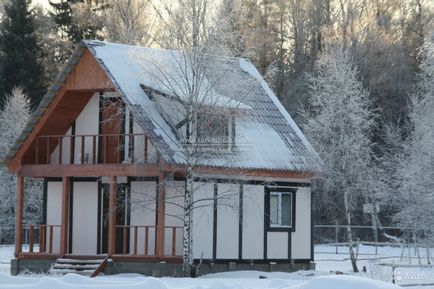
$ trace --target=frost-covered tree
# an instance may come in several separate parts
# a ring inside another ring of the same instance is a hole
[[[29,101],[28,97],[24,94],[22,88],[14,88],[11,95],[7,97],[3,105],[3,109],[0,114],[0,127],[1,131],[0,154],[0,159],[4,159],[6,155],[20,133],[25,126],[27,122],[30,115],[30,108]]]
[[[375,180],[373,176],[373,155],[371,138],[375,123],[375,113],[371,108],[371,103],[368,92],[364,88],[359,78],[358,72],[350,55],[347,51],[339,47],[329,47],[326,53],[322,55],[317,64],[317,74],[310,76],[310,110],[303,113],[306,120],[304,130],[312,144],[324,162],[324,172],[320,192],[322,204],[337,212],[346,219],[346,225],[351,225],[354,212],[356,208],[357,200],[364,199],[371,194],[375,187]],[[347,227],[347,236],[353,270],[358,271],[355,254],[353,248],[353,240],[351,228]]]
[[[107,0],[108,8],[103,12],[103,16],[101,19],[105,33],[105,38],[109,41],[118,42],[128,44],[136,44],[148,46],[153,42],[153,39],[151,31],[155,29],[155,18],[152,14],[151,6],[148,0]]]
[[[24,94],[22,89],[18,88],[14,88],[11,95],[7,97],[2,111],[0,111],[0,160],[3,161],[9,150],[15,142],[16,139],[24,128],[30,116],[30,103],[28,97]],[[16,186],[16,178],[14,174],[9,173],[4,165],[0,165],[0,174],[0,228],[14,226],[15,218],[14,210],[15,206]],[[40,221],[42,200],[42,184],[39,180],[33,179],[27,179],[25,183],[25,218],[24,222],[36,224]],[[9,236],[4,234],[1,238],[7,239],[13,237],[13,233]]]
[[[398,206],[398,211],[394,217],[395,221],[402,227],[409,228],[415,241],[418,236],[431,237],[434,230],[434,208],[432,205],[434,202],[434,173],[433,169],[434,161],[434,129],[433,125],[434,119],[434,43],[428,42],[422,47],[420,55],[421,61],[419,79],[415,94],[411,98],[411,107],[409,115],[409,130],[408,137],[404,143],[403,148],[403,157],[401,157],[398,172],[400,182],[398,192],[393,195],[394,204]]]

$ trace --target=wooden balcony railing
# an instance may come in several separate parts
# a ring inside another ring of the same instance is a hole
[[[156,226],[134,225],[115,225],[117,236],[122,236],[121,240],[116,241],[119,245],[116,251],[116,254],[126,255],[143,256],[147,257],[150,256],[155,256],[156,250]],[[166,241],[170,239],[168,247],[165,243],[165,256],[182,256],[180,250],[177,250],[182,242],[182,237],[183,227],[175,226],[165,226],[165,231]]]
[[[43,224],[39,225],[22,225],[21,227],[28,237],[28,253],[49,253],[49,254],[56,253],[60,253],[54,249],[55,245],[54,244],[56,238],[55,235],[60,235],[60,225],[48,225]],[[38,252],[34,250],[36,246],[39,246]],[[57,237],[57,238],[60,243],[60,237]]]
[[[150,149],[151,145],[145,134],[102,134],[98,135],[43,135],[36,138],[34,149],[34,164],[98,164],[121,163],[144,163],[153,162]]]

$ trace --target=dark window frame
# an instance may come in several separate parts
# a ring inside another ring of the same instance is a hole
[[[264,220],[265,230],[268,232],[295,232],[296,228],[296,196],[297,188],[269,187],[265,187],[264,202]],[[280,193],[289,193],[292,195],[291,202],[291,210],[292,208],[291,217],[291,226],[275,226],[271,225],[270,220],[270,199],[273,192]]]

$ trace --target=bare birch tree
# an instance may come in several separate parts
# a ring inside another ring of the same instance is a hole
[[[101,20],[106,35],[106,40],[116,42],[127,44],[138,44],[148,46],[150,46],[154,41],[152,34],[156,29],[154,16],[149,0],[109,0],[107,2],[108,8],[103,11],[103,16]]]
[[[174,130],[177,140],[181,141],[181,146],[177,150],[185,165],[185,184],[182,207],[183,211],[183,268],[184,274],[193,276],[197,275],[197,267],[193,262],[193,213],[195,209],[212,204],[212,199],[195,196],[198,187],[195,181],[199,176],[196,171],[199,165],[211,164],[213,159],[225,155],[225,161],[229,162],[233,161],[232,156],[235,149],[234,140],[234,115],[240,115],[240,110],[247,107],[239,101],[220,95],[215,89],[222,81],[226,81],[223,61],[218,57],[231,54],[232,42],[236,37],[230,33],[234,18],[226,18],[218,13],[221,3],[207,0],[184,0],[179,2],[177,7],[170,7],[162,2],[163,11],[159,11],[160,21],[167,26],[167,34],[162,38],[162,42],[165,47],[178,50],[171,52],[172,56],[164,66],[155,61],[150,61],[150,77],[160,89],[155,90],[144,87],[146,93],[152,96],[160,112]],[[222,200],[233,194],[223,193],[218,197]]]

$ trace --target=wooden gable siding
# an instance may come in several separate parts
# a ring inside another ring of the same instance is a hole
[[[64,86],[66,90],[80,90],[103,91],[114,90],[114,87],[110,80],[106,74],[101,68],[90,51],[86,49],[81,59],[75,67],[67,79]]]
[[[109,91],[113,91],[114,87],[109,78],[94,58],[92,54],[86,49],[80,59],[64,82],[61,87],[29,134],[22,144],[19,150],[9,163],[9,169],[13,172],[18,172],[22,164],[33,164],[35,159],[33,155],[36,147],[35,142],[36,137],[42,135],[64,135],[86,105],[95,92]],[[56,145],[53,143],[52,151]]]

